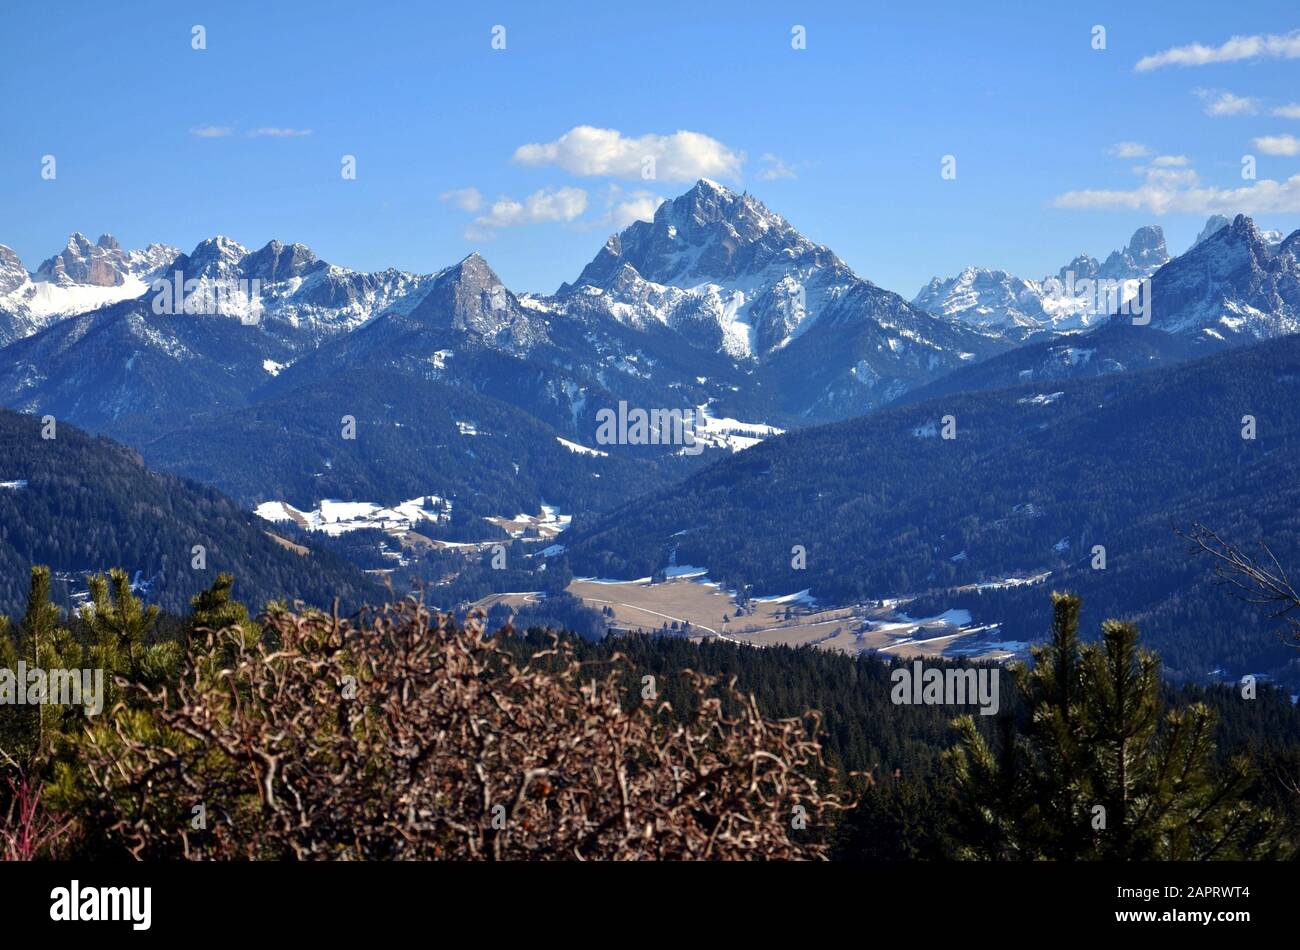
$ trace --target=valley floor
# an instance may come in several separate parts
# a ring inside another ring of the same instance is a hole
[[[899,601],[890,600],[844,606],[820,605],[804,592],[778,597],[752,598],[748,612],[738,604],[735,596],[700,573],[674,577],[656,584],[646,578],[624,581],[585,578],[575,579],[566,590],[593,609],[613,611],[607,618],[609,632],[664,632],[697,640],[715,638],[756,646],[811,646],[852,655],[867,652],[886,653],[904,658],[939,657],[1003,661],[1027,655],[1028,644],[999,641],[997,623],[975,624],[967,610],[950,610],[931,618],[910,618]],[[474,605],[486,610],[500,602],[518,608],[543,596],[535,592],[489,595]]]

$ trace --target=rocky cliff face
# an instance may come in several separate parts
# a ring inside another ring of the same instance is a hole
[[[1273,246],[1249,216],[1237,215],[1232,222],[1195,244],[1192,249],[1160,270],[1152,280],[1152,327],[1213,344],[1243,342],[1300,332],[1300,265],[1296,264],[1300,248],[1300,230]]]
[[[132,277],[143,279],[164,267],[179,255],[179,250],[165,245],[152,244],[143,250],[126,252],[112,235],[104,234],[93,244],[83,235],[78,232],[71,235],[64,249],[41,264],[35,276],[38,281],[45,281],[64,287],[75,285],[102,287],[119,287]]]

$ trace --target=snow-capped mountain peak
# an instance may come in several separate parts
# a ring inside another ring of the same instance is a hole
[[[723,284],[756,274],[773,265],[808,258],[819,267],[839,263],[831,252],[812,243],[780,216],[747,193],[739,195],[713,182],[703,179],[683,195],[659,205],[652,222],[634,222],[604,248],[633,265],[641,276],[656,283],[687,288],[705,283]],[[600,267],[595,271],[585,270],[576,283],[599,285]]]
[[[116,238],[109,234],[102,234],[93,245],[81,232],[74,232],[61,252],[44,261],[37,270],[34,279],[63,287],[80,285],[98,287],[120,287],[132,279],[142,280],[174,259],[180,253],[177,249],[161,245],[151,245],[143,251],[124,252]]]
[[[1214,214],[1209,217],[1204,227],[1197,236],[1193,242],[1192,247],[1199,245],[1225,227],[1231,225],[1231,219],[1221,214]]]
[[[113,286],[123,282],[120,273],[106,263],[107,254],[103,253],[107,248],[93,244],[81,232],[75,232],[69,236],[64,250],[44,261],[38,268],[36,274],[39,279],[65,286],[76,283],[92,284],[98,286]]]
[[[174,265],[187,281],[198,281],[190,292],[212,296],[219,286],[259,298],[260,322],[267,323],[296,347],[318,343],[325,338],[352,329],[390,310],[405,314],[418,305],[433,276],[410,274],[392,269],[368,274],[321,261],[308,245],[273,240],[254,251],[228,236],[218,235],[200,242],[191,253],[178,258]],[[243,310],[236,306],[229,315],[245,317]]]
[[[242,261],[249,253],[248,249],[238,242],[222,234],[201,241],[182,261],[177,261],[177,266],[189,277],[226,277],[239,269]]]
[[[1154,225],[1147,225],[1137,229],[1128,243],[1123,249],[1113,252],[1098,269],[1098,276],[1111,279],[1139,279],[1148,277],[1170,260],[1162,228]]]
[[[686,193],[660,204],[652,221],[637,221],[609,239],[573,284],[564,284],[556,296],[562,302],[571,297],[584,298],[568,308],[602,309],[617,321],[642,327],[659,322],[677,330],[694,345],[738,358],[758,358],[785,345],[859,279],[829,249],[811,242],[784,219],[747,193],[738,194],[713,181],[702,178]]]
[[[1230,226],[1234,220],[1222,214],[1216,214],[1209,217],[1205,225],[1192,244],[1193,248],[1202,243],[1224,228]],[[1282,232],[1274,230],[1259,230],[1260,236],[1269,247],[1275,248],[1282,243],[1285,236]]]
[[[78,231],[69,237],[63,250],[43,262],[34,274],[28,274],[17,255],[6,247],[0,254],[0,345],[30,335],[63,318],[78,315],[109,304],[138,297],[146,291],[148,281],[179,255],[178,249],[154,243],[142,250],[125,251],[112,235],[104,234],[94,243]]]
[[[1100,262],[1085,252],[1082,252],[1071,261],[1059,269],[1056,275],[1058,279],[1063,281],[1068,280],[1072,273],[1076,279],[1083,278],[1091,278],[1096,277],[1101,266]]]
[[[296,243],[286,245],[277,240],[272,240],[259,250],[247,254],[242,261],[242,268],[249,278],[257,278],[269,283],[302,276],[313,269],[328,266],[319,260],[311,249],[304,244]]]
[[[1274,245],[1249,216],[1238,214],[1232,221],[1199,240],[1189,251],[1160,270],[1152,280],[1152,325],[1169,333],[1184,334],[1210,344],[1266,338],[1300,331],[1300,270],[1295,251],[1300,245],[1300,231]]]
[[[1124,247],[1109,254],[1103,263],[1083,252],[1053,275],[1040,281],[1021,278],[999,269],[967,268],[954,278],[935,278],[914,297],[913,305],[979,327],[1004,333],[1018,340],[1037,333],[1084,329],[1106,316],[1092,295],[1080,296],[1073,293],[1079,282],[1098,280],[1128,281],[1148,278],[1170,260],[1162,228],[1154,225],[1139,227]]]
[[[485,259],[476,250],[456,264],[437,273],[432,279],[432,284],[419,303],[410,312],[411,319],[429,326],[467,333],[486,344],[514,349],[526,349],[546,338],[545,321],[539,315],[522,307],[514,294],[509,291]]]
[[[951,318],[959,318],[972,325],[1008,333],[1014,337],[1022,337],[1040,329],[1049,318],[1042,305],[1043,290],[1037,282],[1024,280],[1003,270],[967,267],[954,277],[946,279],[935,277],[912,300],[913,305],[929,312]]]
[[[4,245],[0,245],[0,296],[9,294],[29,281],[29,276],[18,255],[10,248]]]

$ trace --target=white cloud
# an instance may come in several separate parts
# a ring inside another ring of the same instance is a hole
[[[742,152],[733,151],[717,140],[697,132],[679,131],[669,135],[648,134],[638,137],[627,137],[617,130],[578,125],[551,143],[521,145],[515,152],[514,161],[531,166],[555,165],[576,176],[599,176],[635,180],[692,181],[700,178],[737,178],[746,157]]]
[[[1126,159],[1146,157],[1151,154],[1151,149],[1146,145],[1135,142],[1120,142],[1110,147],[1107,151],[1110,156]]]
[[[1175,169],[1154,167],[1146,171],[1146,176],[1148,183],[1158,183],[1169,187],[1178,186],[1191,186],[1196,184],[1199,180],[1197,173],[1192,169]]]
[[[795,179],[797,175],[794,169],[778,156],[772,153],[764,153],[761,157],[761,161],[765,163],[765,167],[759,171],[757,177],[761,180],[767,181],[779,179]]]
[[[1273,156],[1295,156],[1300,155],[1300,138],[1289,134],[1258,137],[1251,141],[1255,148],[1265,154]]]
[[[1149,71],[1166,66],[1175,65],[1185,67],[1268,58],[1300,59],[1300,31],[1282,35],[1265,35],[1235,36],[1218,46],[1212,46],[1196,43],[1171,48],[1158,53],[1146,56],[1139,60],[1135,67],[1137,71]]]
[[[1294,119],[1300,119],[1300,104],[1293,103],[1274,108],[1271,113],[1273,116]]]
[[[1253,114],[1258,110],[1258,104],[1254,98],[1238,96],[1230,92],[1210,89],[1197,89],[1193,91],[1205,104],[1205,114],[1214,117]]]
[[[605,214],[579,222],[578,226],[584,229],[601,229],[619,231],[637,221],[652,221],[659,206],[666,200],[662,197],[646,190],[625,191],[619,184],[609,183],[606,187],[603,199]]]
[[[455,189],[442,192],[439,196],[439,200],[445,202],[450,201],[462,210],[469,212],[477,212],[483,203],[483,198],[477,187],[470,187]]]
[[[1133,169],[1134,173],[1144,176],[1148,183],[1169,187],[1194,185],[1197,181],[1197,173],[1190,166],[1190,160],[1184,155],[1161,155],[1155,157],[1146,165],[1139,165]]]
[[[612,204],[609,212],[608,223],[616,230],[621,230],[636,221],[652,221],[656,210],[665,199],[647,191],[637,191],[628,194]]]
[[[262,128],[253,129],[245,133],[248,137],[273,137],[277,138],[310,136],[312,133],[312,129],[303,129],[272,127],[260,127]]]
[[[312,129],[303,129],[272,127],[260,127],[243,133],[245,137],[273,137],[278,138],[311,136]],[[190,130],[192,135],[202,138],[214,138],[227,137],[235,134],[237,129],[233,126],[225,126],[203,125]]]
[[[587,207],[587,192],[581,188],[564,187],[560,188],[543,188],[521,201],[505,196],[499,198],[490,205],[486,214],[478,217],[466,231],[466,238],[479,239],[490,237],[499,229],[539,223],[567,222],[572,221],[581,215]]]
[[[1147,179],[1140,187],[1127,190],[1077,190],[1058,195],[1049,203],[1056,208],[1091,210],[1103,209],[1146,210],[1158,215],[1174,213],[1215,214],[1300,213],[1300,174],[1281,182],[1265,179],[1237,188],[1223,188],[1201,185],[1193,169],[1150,168],[1146,170]]]

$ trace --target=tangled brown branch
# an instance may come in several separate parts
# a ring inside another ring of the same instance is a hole
[[[1285,621],[1289,629],[1282,638],[1300,648],[1300,595],[1284,568],[1267,544],[1259,543],[1265,557],[1257,558],[1204,525],[1197,523],[1186,533],[1178,532],[1192,543],[1194,552],[1208,555],[1214,560],[1216,578],[1232,589],[1235,596],[1249,604],[1271,609],[1273,618]]]
[[[689,713],[659,702],[632,701],[622,686],[625,658],[589,669],[560,638],[523,660],[474,621],[461,626],[409,599],[355,622],[318,612],[275,611],[263,620],[264,637],[233,629],[205,632],[192,646],[180,685],[152,693],[142,689],[81,740],[82,807],[99,833],[139,857],[351,859],[784,859],[825,857],[825,823],[842,805],[812,777],[824,772],[815,716],[776,720],[763,717],[753,698],[692,671],[685,672],[697,701]]]

